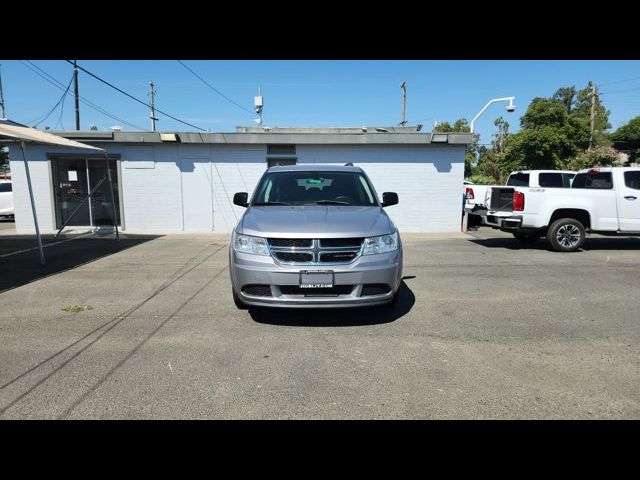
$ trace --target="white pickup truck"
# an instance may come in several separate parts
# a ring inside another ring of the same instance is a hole
[[[534,242],[544,236],[554,250],[566,252],[578,250],[585,241],[587,232],[609,235],[640,235],[640,167],[609,167],[580,170],[574,177],[571,188],[511,187],[492,187],[489,209],[483,216],[484,223],[494,228],[513,233],[514,237],[523,242]]]
[[[576,173],[575,171],[548,170],[528,170],[526,171],[516,171],[512,172],[507,179],[506,186],[511,187],[532,187],[555,188],[570,188],[572,180]],[[469,216],[468,227],[478,226],[482,224],[482,218],[489,206],[492,188],[498,188],[503,187],[498,185],[483,185],[471,184],[466,181],[464,186],[465,204],[465,210]]]

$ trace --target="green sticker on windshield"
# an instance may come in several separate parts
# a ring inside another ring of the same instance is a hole
[[[307,179],[307,183],[310,184],[321,184],[323,183],[323,179]]]

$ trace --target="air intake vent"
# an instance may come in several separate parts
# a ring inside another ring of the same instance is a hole
[[[365,284],[362,289],[361,297],[375,295],[380,295],[389,293],[391,290],[390,286],[385,284]]]
[[[272,297],[270,285],[247,285],[242,288],[242,292],[247,295],[267,297]]]

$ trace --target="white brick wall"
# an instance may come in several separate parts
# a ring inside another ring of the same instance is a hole
[[[215,232],[230,232],[244,212],[243,208],[232,205],[233,193],[241,191],[252,193],[266,166],[266,145],[227,145],[156,144],[152,145],[108,145],[108,152],[121,154],[122,206],[126,229],[132,231],[170,232],[183,230],[183,210],[185,197],[189,207],[202,210],[190,213],[189,221],[198,223],[196,230],[211,230],[211,216]],[[434,232],[459,231],[460,225],[464,163],[464,145],[297,145],[298,163],[344,164],[350,162],[363,168],[372,181],[380,197],[385,190],[398,192],[400,204],[386,209],[401,231],[425,231]],[[46,153],[57,149],[31,145],[28,150],[40,225],[43,232],[54,231],[54,219],[49,168]],[[33,224],[19,148],[10,151],[16,213],[16,226],[19,231],[33,231]],[[193,178],[194,172],[181,171],[181,165],[191,164],[183,158],[200,162],[209,160],[210,164],[197,169],[197,178]],[[191,188],[186,197],[183,188]]]
[[[398,192],[400,204],[386,208],[389,215],[401,231],[436,232],[459,231],[462,211],[462,187],[464,178],[464,146],[431,145],[427,146],[413,145],[349,146],[298,145],[297,149],[298,163],[336,163],[341,164],[352,162],[363,169],[371,180],[380,198],[385,191]]]
[[[20,148],[11,146],[9,154],[12,179],[12,185],[14,201],[15,219],[15,225],[17,233],[29,233],[35,231],[24,164],[21,158]],[[51,196],[51,184],[49,164],[45,159],[29,161],[29,168],[34,195],[34,199],[39,226],[42,232],[49,232],[54,229],[53,220],[53,208]],[[40,153],[33,147],[27,146],[27,158],[41,158]]]

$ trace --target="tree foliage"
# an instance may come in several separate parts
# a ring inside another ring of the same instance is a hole
[[[600,146],[583,152],[568,162],[567,166],[569,170],[577,170],[601,166],[611,166],[616,164],[618,160],[618,152],[613,148],[604,146]]]
[[[0,144],[0,172],[4,172],[8,168],[9,160],[8,156],[8,152],[4,146]]]
[[[508,136],[504,144],[504,150],[495,155],[494,163],[498,166],[503,176],[516,169],[566,169],[573,165],[581,165],[601,159],[604,163],[610,160],[610,151],[605,155],[602,150],[586,155],[590,138],[592,97],[592,88],[590,82],[587,87],[577,90],[574,86],[560,88],[549,98],[534,98],[521,119],[521,131]],[[597,94],[594,103],[594,132],[592,144],[594,148],[611,146],[611,141],[604,131],[610,127],[608,120],[610,112],[602,104]]]
[[[640,159],[640,116],[637,116],[611,134],[610,138],[613,142],[613,146],[617,149],[629,154],[629,160],[632,162],[638,162]]]
[[[439,123],[434,127],[433,132],[450,133],[470,132],[470,126],[466,118],[456,120],[452,125],[447,121]],[[466,148],[465,153],[465,173],[464,171],[465,178],[471,174],[475,165],[479,151],[479,136],[475,134],[473,143]]]

